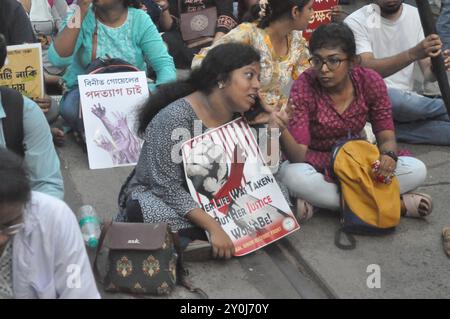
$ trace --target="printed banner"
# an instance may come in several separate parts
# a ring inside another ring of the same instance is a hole
[[[311,35],[314,30],[320,25],[330,23],[332,17],[331,12],[332,8],[338,5],[339,0],[314,0],[313,8],[315,12],[310,21],[309,20],[309,25],[305,31],[303,31],[303,37],[309,41]]]
[[[86,75],[78,76],[82,114],[85,130],[89,164],[90,169],[96,169],[135,165],[139,158],[142,142],[136,135],[136,109],[145,102],[149,95],[148,87],[145,72],[124,72],[117,73]]]
[[[7,48],[7,56],[4,67],[0,69],[0,85],[12,88],[18,91],[22,94],[30,98],[38,98],[44,96],[44,82],[43,75],[42,52],[40,43],[31,43],[33,44],[28,44],[9,46]]]
[[[186,142],[182,146],[183,159],[187,183],[191,194],[204,210],[219,222],[234,243],[235,247],[235,256],[243,256],[269,244],[283,237],[300,228],[293,214],[269,168],[265,165],[261,152],[249,126],[243,119],[239,118],[225,125],[210,131]]]

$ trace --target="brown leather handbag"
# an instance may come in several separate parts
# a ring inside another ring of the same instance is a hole
[[[166,223],[151,224],[145,223],[129,223],[111,222],[103,228],[94,262],[94,271],[96,276],[108,292],[119,292],[135,294],[169,295],[177,284],[184,286],[192,292],[199,293],[202,297],[207,298],[207,296],[201,289],[192,287],[185,279],[185,270],[182,263],[182,254],[178,244],[178,234],[172,233]],[[102,278],[98,268],[98,258],[106,236],[109,248],[106,277]]]
[[[214,38],[217,21],[217,9],[215,6],[196,11],[194,12],[182,13],[181,0],[178,0],[178,10],[180,17],[180,31],[183,39],[186,43],[188,47],[193,47],[201,45],[207,43],[212,42]]]

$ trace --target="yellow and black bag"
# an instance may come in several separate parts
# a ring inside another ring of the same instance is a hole
[[[374,145],[364,140],[356,139],[358,140],[349,140],[336,146],[332,152],[333,158],[331,167],[333,174],[338,181],[340,191],[341,203],[341,221],[342,227],[336,234],[335,245],[342,249],[353,249],[357,246],[354,237],[350,234],[369,235],[382,235],[392,232],[399,223],[401,210],[399,182],[395,176],[390,184],[379,183],[374,180],[372,173],[372,164],[381,157],[378,148]],[[351,245],[343,245],[341,242],[341,235],[345,233]]]

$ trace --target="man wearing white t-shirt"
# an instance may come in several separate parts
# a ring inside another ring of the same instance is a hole
[[[447,113],[444,103],[441,99],[431,99],[413,92],[414,77],[413,72],[415,61],[419,64],[425,79],[429,81],[437,81],[432,71],[430,57],[435,57],[442,54],[442,43],[438,35],[431,35],[425,38],[417,8],[406,4],[401,0],[376,0],[373,4],[365,6],[351,14],[344,21],[354,31],[357,48],[357,52],[360,56],[362,65],[374,69],[384,77],[392,104],[396,128],[397,139],[404,142],[443,145],[450,145],[450,119]],[[450,70],[450,59],[448,50],[443,53],[446,58],[446,67]]]
[[[437,22],[437,28],[440,36],[446,49],[450,49],[450,0],[442,0],[442,4],[441,11],[439,18]]]

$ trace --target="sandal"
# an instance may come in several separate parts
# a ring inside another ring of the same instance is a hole
[[[312,217],[314,213],[314,208],[310,203],[306,201],[301,199],[297,199],[296,208],[296,217],[298,222],[304,222],[312,218]]]
[[[450,257],[450,227],[444,227],[442,232],[443,244],[444,250],[447,256]]]
[[[421,218],[425,217],[431,214],[433,209],[433,205],[432,200],[430,196],[422,193],[407,193],[402,195],[402,199],[406,209],[404,216],[408,217]],[[428,208],[423,209],[424,205]],[[422,209],[419,208],[422,206]]]

